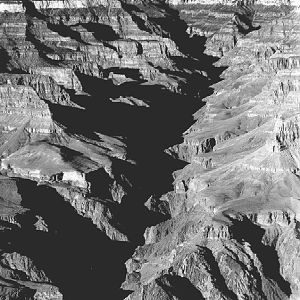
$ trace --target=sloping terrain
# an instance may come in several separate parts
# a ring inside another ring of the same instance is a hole
[[[145,233],[145,245],[138,248],[132,258],[127,262],[128,276],[124,286],[136,291],[127,299],[299,299],[299,260],[300,256],[299,229],[299,135],[298,131],[299,97],[299,14],[295,11],[274,20],[267,20],[267,10],[259,15],[262,22],[248,26],[249,32],[243,34],[237,26],[233,32],[239,31],[234,45],[221,53],[221,59],[214,65],[228,68],[222,73],[220,82],[213,85],[214,93],[204,99],[207,104],[194,114],[195,122],[184,134],[184,142],[169,148],[168,153],[189,163],[175,175],[175,190],[167,196],[172,217],[161,224],[148,228]],[[185,8],[184,14],[203,14],[203,6]],[[235,14],[232,23],[223,25],[219,32],[224,31],[224,27],[232,27],[239,15]],[[206,51],[211,52],[211,43]]]
[[[299,13],[294,3],[276,2],[219,3],[212,1],[195,4],[154,0],[47,0],[0,1],[0,219],[0,299],[154,299],[298,299],[300,246],[298,237],[299,147],[298,105],[299,91]]]

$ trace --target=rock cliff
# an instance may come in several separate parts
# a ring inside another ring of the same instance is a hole
[[[298,299],[300,275],[299,212],[299,120],[299,10],[293,1],[216,1],[100,0],[4,1],[0,2],[0,239],[0,299],[55,299],[277,299]]]
[[[299,53],[299,14],[295,11],[283,15],[275,6],[268,10],[256,11],[259,7],[251,7],[257,18],[244,32],[240,30],[241,23],[235,22],[241,7],[235,11],[213,6],[209,12],[205,6],[181,7],[183,15],[193,15],[189,18],[191,35],[208,36],[206,54],[218,50],[220,35],[226,42],[230,36],[234,43],[224,51],[217,53],[221,58],[214,66],[226,68],[221,75],[222,80],[212,86],[214,90],[213,94],[205,98],[206,105],[194,114],[195,122],[185,133],[183,142],[168,149],[168,153],[189,164],[175,173],[174,191],[160,199],[169,203],[170,219],[155,226],[150,227],[144,232],[145,244],[137,248],[132,258],[127,263],[127,279],[123,287],[135,291],[126,299],[299,299],[299,251],[298,220],[299,216],[298,191],[298,146]],[[205,30],[209,23],[199,17],[203,14],[213,16],[219,10],[222,27],[217,23],[217,31]],[[272,12],[275,19],[266,18]],[[229,15],[224,23],[224,14]],[[232,28],[230,33],[223,28]]]

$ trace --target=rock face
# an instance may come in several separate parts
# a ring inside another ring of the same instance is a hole
[[[296,2],[272,1],[243,2],[197,1],[192,6],[189,1],[69,0],[42,1],[25,0],[21,1],[0,1],[0,238],[0,299],[7,299],[139,299],[298,299],[300,294],[299,191],[299,124],[298,115],[300,47],[299,42],[300,22]]]
[[[220,4],[223,5],[229,5],[231,6],[237,4],[256,5],[273,6],[287,5],[296,7],[299,4],[297,0],[167,0],[166,2],[171,5],[183,5],[181,4],[188,5],[193,4],[212,5]]]
[[[267,11],[262,11],[259,25],[248,27],[249,32],[241,32],[235,19],[224,24],[235,34],[234,43],[220,54],[221,58],[215,65],[226,68],[221,76],[223,80],[213,85],[214,93],[204,99],[207,104],[194,114],[195,122],[184,134],[184,142],[169,148],[168,153],[188,163],[185,168],[175,173],[174,190],[161,200],[168,201],[171,219],[149,228],[145,231],[145,245],[138,247],[133,256],[127,263],[127,278],[122,287],[135,291],[126,299],[299,299],[299,269],[300,247],[298,232],[299,216],[298,140],[299,86],[299,34],[300,30],[299,15],[296,11],[272,20],[266,20]],[[204,7],[183,7],[183,14],[214,14],[205,11]],[[206,51],[212,53],[211,49],[219,45],[211,34]],[[225,28],[219,27],[217,35],[230,36]],[[219,6],[212,11],[223,11]],[[273,7],[275,16],[280,12]],[[224,13],[219,17],[224,19]],[[233,18],[238,13],[232,13]]]

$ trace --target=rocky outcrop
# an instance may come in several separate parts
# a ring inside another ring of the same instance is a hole
[[[299,278],[298,147],[299,133],[298,110],[299,28],[298,15],[290,3],[267,1],[220,5],[215,1],[172,7],[165,1],[93,0],[0,1],[0,174],[0,299],[95,299],[107,296],[111,299],[297,299],[299,292]]]
[[[168,153],[189,163],[186,167],[175,173],[173,197],[169,203],[171,215],[170,219],[146,230],[145,235],[145,245],[139,247],[127,264],[127,278],[122,287],[135,291],[126,299],[299,299],[299,256],[298,221],[299,217],[298,190],[298,102],[299,94],[298,83],[299,63],[299,16],[295,10],[286,16],[259,24],[261,28],[245,33],[238,32],[237,24],[231,23],[238,36],[231,48],[223,52],[217,66],[226,68],[221,76],[223,80],[213,85],[214,93],[205,99],[206,105],[194,114],[195,122],[184,134],[184,142],[168,149]],[[213,37],[209,42],[209,47],[213,47]],[[215,31],[221,35],[222,29]]]
[[[248,5],[260,5],[273,6],[286,5],[297,6],[299,1],[295,0],[215,0],[217,1],[211,0],[167,0],[167,2],[171,5],[192,5],[196,4],[209,5],[221,4],[222,5],[234,5],[238,3],[240,3]]]
[[[190,60],[179,44],[180,37],[187,41],[186,26],[179,18],[177,12],[157,1],[146,3],[127,1],[0,1],[0,50],[1,54],[0,77],[0,135],[1,237],[0,298],[7,299],[81,299],[94,297],[101,281],[102,294],[109,294],[111,299],[122,299],[128,294],[119,289],[125,275],[125,261],[142,238],[145,227],[166,219],[169,214],[167,207],[162,215],[163,204],[156,207],[156,198],[165,183],[169,184],[173,167],[162,149],[173,144],[176,137],[165,139],[167,128],[158,135],[154,128],[160,128],[165,121],[165,115],[171,103],[177,108],[170,124],[174,124],[188,96],[187,89],[196,76],[207,84],[206,74],[194,66],[195,75],[185,69]],[[162,160],[163,172],[154,180],[150,181],[157,169],[147,158],[150,152],[153,160]],[[192,111],[191,102],[184,110]],[[157,137],[165,142],[156,144]],[[194,86],[192,95],[200,89]],[[148,200],[148,209],[142,205]],[[139,135],[142,127],[144,134]]]

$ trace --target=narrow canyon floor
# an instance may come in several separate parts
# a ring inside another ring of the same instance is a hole
[[[10,0],[0,2],[0,300],[81,300],[86,299],[125,300],[267,300],[300,299],[300,37],[300,3],[296,0],[186,0]]]

